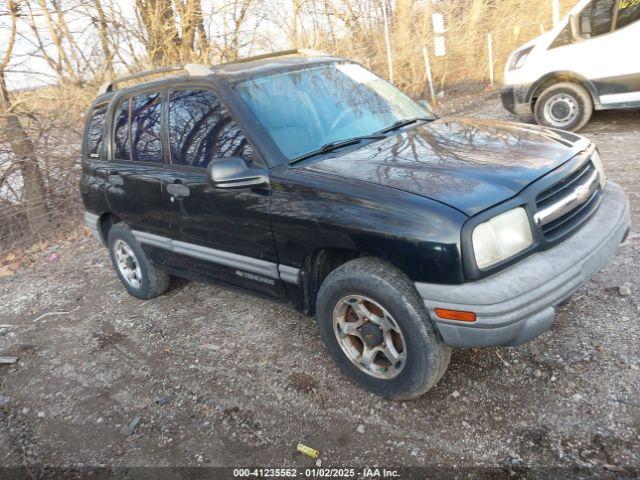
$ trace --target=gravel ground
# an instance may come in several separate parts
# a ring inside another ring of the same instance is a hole
[[[631,200],[634,229],[615,259],[561,309],[551,331],[521,347],[455,351],[448,371],[437,386],[415,402],[388,402],[364,391],[344,379],[325,352],[315,322],[296,313],[292,308],[212,285],[176,281],[167,295],[145,303],[128,296],[112,271],[107,252],[80,230],[31,254],[33,263],[0,280],[0,355],[20,356],[18,364],[0,366],[0,466],[26,466],[33,478],[48,475],[45,465],[174,466],[313,466],[316,462],[296,452],[299,441],[321,451],[322,466],[443,466],[448,472],[479,474],[472,467],[489,468],[487,475],[567,477],[611,477],[637,474],[640,467],[640,341],[638,335],[640,271],[640,169],[640,112],[598,113],[583,133],[599,143],[610,178],[624,186]],[[456,109],[468,116],[510,119],[494,96]]]

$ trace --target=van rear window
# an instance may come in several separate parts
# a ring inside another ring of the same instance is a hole
[[[99,154],[103,139],[104,125],[105,116],[107,108],[106,104],[95,106],[92,113],[87,135],[87,154],[89,158],[99,158]]]

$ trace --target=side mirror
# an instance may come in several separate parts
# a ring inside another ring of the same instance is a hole
[[[433,108],[432,104],[428,101],[424,99],[420,99],[422,100],[418,100],[418,104],[421,106],[435,118],[438,118],[438,116]]]
[[[570,34],[573,41],[577,41],[581,39],[579,25],[579,18],[576,14],[571,14],[568,19],[568,22]]]
[[[214,188],[225,189],[231,189],[255,187],[265,185],[269,182],[268,170],[263,167],[252,165],[244,157],[228,157],[230,158],[220,159],[211,163],[207,170],[209,182]]]
[[[425,100],[426,99],[422,99],[418,101],[419,106],[420,105],[428,111],[428,112],[433,113],[433,109],[429,101]]]

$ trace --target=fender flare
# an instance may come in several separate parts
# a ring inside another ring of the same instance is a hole
[[[555,71],[546,74],[533,83],[526,94],[525,100],[527,104],[533,107],[533,99],[539,88],[544,84],[550,80],[557,79],[560,81],[565,80],[571,81],[577,83],[586,88],[590,95],[594,105],[594,109],[600,107],[599,95],[594,83],[582,76],[574,72],[568,71]]]

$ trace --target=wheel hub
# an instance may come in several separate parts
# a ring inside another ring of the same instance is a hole
[[[571,124],[578,116],[580,109],[576,99],[569,95],[562,93],[560,93],[553,96],[547,100],[544,106],[544,116],[547,122],[553,126],[561,128]]]
[[[552,107],[552,113],[555,118],[559,119],[563,119],[567,118],[570,114],[571,110],[568,104],[561,102],[557,102]]]
[[[365,344],[369,347],[374,347],[379,344],[383,343],[383,333],[381,329],[376,325],[371,322],[366,322],[360,329],[360,334]]]
[[[136,265],[134,259],[130,257],[127,257],[126,260],[126,267],[132,270],[136,268]]]

